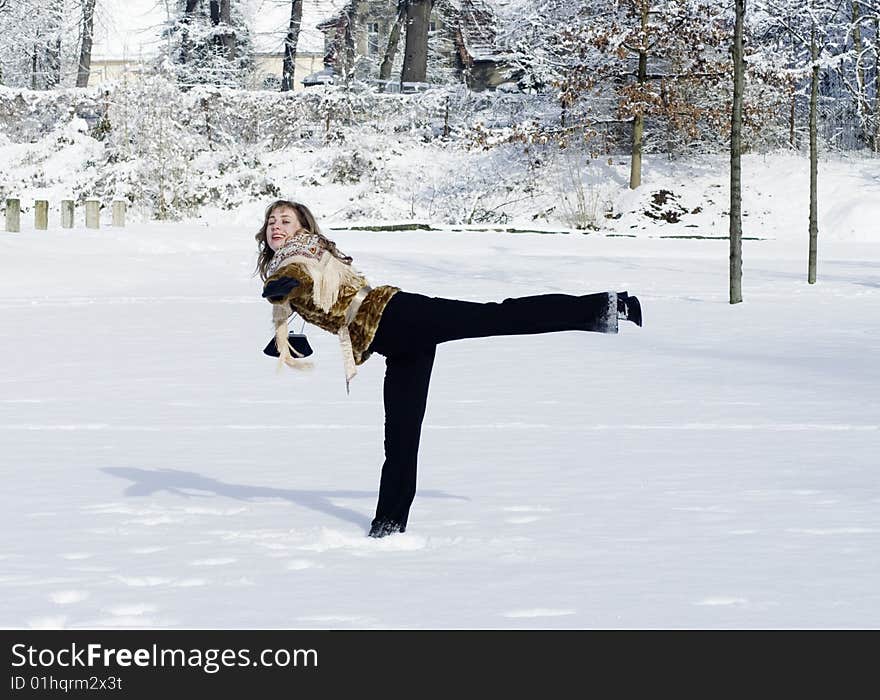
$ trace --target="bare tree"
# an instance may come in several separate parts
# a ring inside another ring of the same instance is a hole
[[[818,225],[817,204],[818,157],[817,120],[820,70],[819,57],[819,51],[816,34],[817,30],[815,16],[811,15],[810,37],[811,83],[809,115],[810,171],[809,239],[808,283],[812,284],[816,283]]]
[[[746,0],[735,0],[735,23],[733,49],[734,81],[733,100],[731,116],[730,167],[730,242],[729,304],[742,303],[742,206],[741,173],[743,99],[745,82],[744,76],[743,31]]]
[[[729,68],[720,49],[729,46],[722,16],[726,10],[718,0],[598,0],[594,4],[583,8],[556,32],[558,76],[551,81],[560,87],[559,95],[566,126],[574,124],[576,103],[591,94],[601,98],[597,103],[615,101],[616,115],[605,114],[603,122],[632,123],[629,187],[634,190],[641,185],[643,154],[647,119],[666,124],[667,149],[671,154],[675,143],[691,141],[709,124],[719,124],[729,117],[729,105],[722,103],[720,86],[728,81]]]
[[[281,92],[294,90],[295,60],[298,41],[302,20],[303,0],[291,0],[291,12],[289,25],[287,34],[285,39]]]
[[[817,274],[818,206],[818,115],[820,82],[823,63],[841,54],[841,44],[835,40],[840,31],[843,5],[839,0],[761,0],[770,12],[768,20],[772,26],[782,30],[790,40],[794,60],[804,66],[803,73],[809,75],[809,135],[810,153],[809,216],[808,230],[809,238],[808,281],[811,285],[816,282]]]
[[[643,144],[645,114],[643,109],[638,109],[634,116],[632,138],[630,179],[629,184],[630,189],[637,189],[641,183]],[[647,69],[648,47],[646,41],[641,41],[637,47],[638,57],[638,65],[636,77],[637,86],[643,86],[647,81]],[[638,6],[640,21],[640,36],[648,37],[649,2],[640,2]]]
[[[76,84],[77,87],[87,87],[89,81],[94,21],[95,0],[82,0],[82,34]]]

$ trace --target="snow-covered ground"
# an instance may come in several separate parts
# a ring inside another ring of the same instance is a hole
[[[746,234],[767,239],[745,241],[744,304],[727,305],[727,241],[647,238],[660,232],[724,235],[704,221],[690,230],[668,224],[644,232],[624,215],[617,231],[641,236],[511,234],[467,231],[371,233],[333,229],[330,234],[374,283],[391,282],[411,291],[476,300],[540,293],[629,289],[644,301],[645,329],[626,325],[616,337],[574,333],[458,342],[439,349],[422,440],[419,490],[407,533],[376,541],[365,536],[373,511],[382,459],[382,357],[364,364],[347,398],[336,338],[312,328],[317,364],[310,374],[277,371],[260,351],[270,336],[270,312],[253,271],[253,238],[263,203],[182,223],[136,223],[124,229],[34,232],[27,216],[22,234],[0,233],[0,470],[0,627],[558,628],[629,627],[880,627],[880,364],[880,241],[876,235],[877,181],[869,161],[829,168],[821,221],[819,284],[806,285],[806,237],[801,205],[803,169],[782,160],[747,192]],[[682,173],[682,186],[693,192],[723,173]],[[318,217],[331,207],[314,191]]]

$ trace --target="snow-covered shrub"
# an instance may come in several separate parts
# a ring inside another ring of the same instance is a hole
[[[376,165],[358,150],[347,153],[341,153],[332,159],[324,174],[331,182],[339,184],[356,184],[366,177],[377,172]]]

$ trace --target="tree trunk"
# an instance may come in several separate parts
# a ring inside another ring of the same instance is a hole
[[[91,54],[93,39],[94,16],[95,0],[83,0],[82,9],[82,37],[76,84],[76,87],[87,87],[89,82]]]
[[[46,73],[44,84],[45,89],[55,89],[61,84],[61,40],[60,35],[56,40],[47,42],[45,50],[45,61],[46,65],[45,69]]]
[[[236,39],[231,16],[231,0],[220,0],[220,21],[225,27],[225,32],[220,38],[220,43],[224,50],[225,56],[231,63],[235,60],[236,48]]]
[[[818,225],[817,220],[817,190],[818,168],[817,117],[819,78],[820,74],[819,59],[816,37],[816,27],[814,22],[811,27],[811,46],[812,72],[809,121],[810,155],[810,190],[808,283],[812,284],[816,282]]]
[[[426,83],[429,20],[432,5],[431,0],[410,0],[407,8],[405,54],[401,75],[401,83]]]
[[[346,20],[344,35],[344,45],[342,55],[342,73],[343,81],[346,86],[350,84],[353,75],[357,54],[356,48],[357,32],[357,22],[359,11],[359,0],[351,0],[347,6]]]
[[[642,156],[644,123],[644,112],[640,106],[634,117],[630,180],[629,189],[635,189],[641,185]],[[638,84],[642,85],[647,82],[647,50],[646,46],[639,50],[639,59],[637,79]],[[641,10],[641,25],[643,36],[646,34],[648,22],[648,5],[644,4]]]
[[[283,70],[281,89],[282,92],[294,90],[295,61],[299,34],[301,26],[302,18],[303,0],[291,0],[291,12],[288,32],[285,41],[284,51]]]
[[[874,120],[873,151],[880,154],[880,46],[875,53],[875,105]],[[875,20],[875,41],[880,35],[880,13]]]
[[[864,67],[862,66],[861,57],[863,46],[860,23],[860,5],[859,0],[852,0],[852,28],[853,44],[856,57],[856,73],[857,91],[856,104],[858,116],[863,128],[867,129],[868,117],[868,106],[866,97],[866,79]],[[867,134],[867,130],[863,133]]]
[[[384,90],[385,84],[390,78],[393,63],[397,53],[401,28],[407,12],[407,0],[399,0],[396,19],[391,29],[384,57],[380,68],[379,77],[380,83],[379,88],[380,92]]]
[[[742,302],[742,257],[741,164],[742,142],[742,123],[744,80],[743,29],[746,0],[735,0],[735,11],[736,15],[733,50],[734,78],[733,101],[731,118],[730,173],[730,248],[729,303],[734,304]]]
[[[183,26],[181,32],[181,44],[180,61],[184,64],[188,63],[190,50],[189,39],[189,32],[188,27],[198,7],[199,0],[187,0],[184,13],[182,20]]]

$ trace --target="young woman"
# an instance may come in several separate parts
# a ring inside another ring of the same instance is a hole
[[[331,240],[322,235],[310,210],[300,203],[280,199],[267,207],[264,222],[256,236],[258,244],[258,271],[265,284],[262,296],[272,302],[276,344],[281,362],[299,368],[305,362],[288,343],[288,320],[293,310],[310,323],[337,335],[342,348],[347,388],[357,369],[374,351],[386,357],[384,388],[385,426],[385,456],[376,511],[369,534],[373,538],[405,531],[416,488],[417,454],[436,345],[457,339],[577,330],[616,334],[620,318],[642,325],[639,299],[626,293],[605,292],[581,296],[550,294],[507,299],[500,303],[479,303],[423,296],[386,285],[372,288]]]

